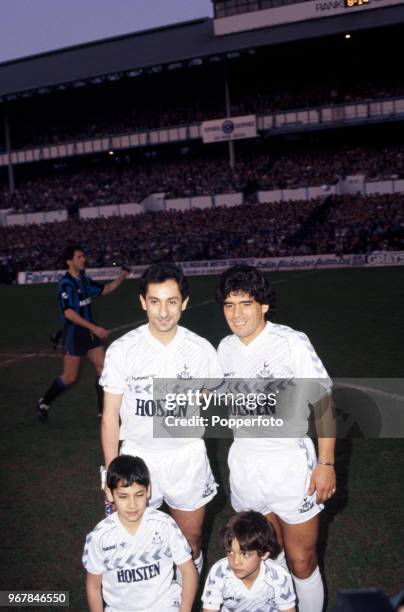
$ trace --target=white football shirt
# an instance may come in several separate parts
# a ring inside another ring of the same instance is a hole
[[[261,562],[259,574],[249,590],[241,580],[231,570],[226,557],[213,564],[206,581],[202,598],[204,608],[210,610],[221,610],[221,612],[276,612],[293,608],[295,604],[295,596],[291,575],[283,568],[269,559]]]
[[[278,404],[273,411],[273,417],[286,417],[284,427],[272,429],[267,439],[263,427],[254,428],[239,428],[234,432],[237,442],[253,448],[296,445],[296,438],[305,436],[308,428],[309,403],[313,404],[331,391],[332,383],[321,361],[306,335],[283,325],[267,322],[265,327],[259,335],[246,345],[235,335],[226,336],[221,342],[218,348],[219,361],[231,390],[231,379],[246,380],[246,388],[251,387],[256,393],[265,388],[265,379],[276,379],[270,390],[280,389],[277,399]],[[258,409],[256,413],[265,416],[272,416],[271,412]],[[235,388],[243,391],[243,383],[236,383]],[[257,379],[257,385],[248,383],[248,379]]]
[[[112,343],[106,354],[104,367],[100,382],[106,392],[123,395],[120,413],[121,422],[120,440],[129,440],[144,448],[164,449],[176,447],[180,444],[186,444],[203,435],[203,427],[192,433],[192,438],[176,437],[176,430],[167,430],[167,437],[153,438],[154,427],[160,425],[165,415],[184,416],[184,412],[180,412],[176,409],[168,411],[164,402],[164,393],[161,399],[153,399],[153,379],[168,379],[167,391],[172,392],[174,382],[181,383],[180,392],[188,387],[194,389],[210,388],[209,379],[223,379],[222,372],[215,349],[208,341],[183,327],[178,326],[176,335],[168,345],[163,345],[150,333],[148,324],[139,327]],[[194,412],[199,412],[199,408],[189,407],[187,417]]]
[[[132,535],[123,527],[116,512],[99,523],[91,533],[87,536],[83,556],[83,565],[88,572],[97,575],[102,574],[102,596],[108,607],[120,610],[129,610],[133,612],[147,612],[154,609],[157,603],[166,599],[173,581],[173,564],[179,565],[191,559],[191,550],[175,521],[167,514],[151,508],[146,508],[137,532]]]

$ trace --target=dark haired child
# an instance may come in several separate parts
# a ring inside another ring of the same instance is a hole
[[[148,468],[141,458],[121,454],[110,463],[107,474],[107,494],[109,501],[115,505],[117,511],[99,523],[87,537],[83,555],[83,564],[87,572],[86,583],[87,599],[90,612],[103,612],[105,603],[105,612],[178,612],[191,612],[198,584],[198,575],[192,560],[190,548],[174,520],[166,514],[147,506],[150,495],[150,477]],[[173,567],[175,562],[182,576],[182,593],[179,584],[173,581]]]
[[[239,512],[230,519],[220,533],[221,541],[227,556],[214,564],[209,573],[202,597],[204,612],[212,611],[231,612],[279,612],[295,612],[295,596],[291,576],[285,569],[270,559],[278,554],[278,547],[275,534],[272,527],[261,513],[254,511]]]

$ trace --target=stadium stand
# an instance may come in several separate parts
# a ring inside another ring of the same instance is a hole
[[[404,6],[394,6],[378,10],[348,12],[315,22],[288,23],[215,37],[215,23],[206,18],[74,47],[0,65],[0,113],[4,116],[0,132],[0,218],[4,224],[9,213],[68,211],[69,220],[40,226],[0,227],[2,265],[9,271],[59,267],[48,241],[49,232],[62,245],[66,236],[88,244],[89,265],[104,266],[119,260],[138,265],[164,259],[183,260],[337,252],[354,253],[372,249],[402,249],[403,195],[401,185],[385,188],[386,196],[370,195],[365,191],[330,197],[331,193],[346,193],[329,189],[352,175],[367,181],[398,181],[404,176],[404,149],[399,134],[404,115],[404,82],[390,59],[404,33]],[[134,216],[85,219],[79,217],[83,208],[142,202],[152,193],[163,193],[165,200],[241,193],[243,206],[139,214]],[[202,145],[201,126],[202,121],[251,113],[257,117],[257,136],[235,144],[235,159],[227,143]],[[308,193],[306,199],[265,204],[260,192],[324,187],[315,200]],[[372,53],[376,29],[379,43],[377,57]],[[180,129],[151,132],[169,126],[186,126]],[[134,140],[120,135],[139,134]],[[345,38],[348,27],[353,36]],[[372,54],[372,62],[363,61]]]
[[[274,150],[267,154],[251,153],[240,157],[232,171],[226,158],[193,157],[189,159],[151,160],[139,164],[127,157],[121,158],[111,168],[101,162],[94,169],[72,170],[67,164],[63,171],[22,181],[12,196],[5,185],[0,191],[0,208],[10,208],[20,212],[46,211],[64,209],[73,204],[79,207],[142,201],[151,192],[164,192],[167,198],[187,197],[216,194],[300,187],[312,185],[332,185],[341,177],[351,174],[363,174],[367,179],[378,180],[393,177],[404,178],[404,145],[399,144],[382,147],[373,146],[361,147],[347,146],[335,149],[301,149],[287,152]]]
[[[101,267],[123,262],[133,265],[146,264],[163,260],[185,261],[251,257],[263,257],[328,253],[365,253],[376,250],[400,250],[404,248],[404,193],[385,196],[375,196],[364,199],[357,196],[330,197],[321,202],[317,200],[261,204],[254,203],[228,208],[197,209],[184,212],[173,211],[141,214],[132,216],[91,219],[73,219],[58,223],[0,228],[0,257],[14,266],[14,271],[58,269],[60,262],[53,243],[62,246],[70,241],[85,243],[89,267]],[[323,207],[327,210],[319,223],[318,218]]]
[[[219,83],[213,90],[204,86],[209,77],[206,70],[200,79],[191,74],[193,96],[185,96],[180,83],[170,75],[171,84],[161,76],[158,84],[150,82],[150,78],[144,83],[145,91],[137,86],[120,85],[119,90],[110,87],[80,94],[70,93],[53,95],[44,103],[42,99],[36,108],[31,101],[30,112],[34,112],[36,119],[35,124],[23,125],[22,119],[27,110],[27,102],[19,103],[14,110],[13,145],[15,149],[41,144],[67,142],[75,140],[192,123],[199,123],[203,120],[226,117],[226,111]],[[233,116],[253,113],[258,115],[279,110],[303,108],[364,100],[381,100],[404,95],[404,84],[387,79],[377,82],[373,79],[366,82],[363,78],[358,82],[340,82],[338,87],[332,84],[321,83],[321,75],[317,75],[317,80],[310,84],[298,82],[298,74],[289,76],[294,80],[294,88],[290,90],[290,83],[270,83],[271,89],[264,89],[262,81],[254,82],[238,79],[232,93],[230,112]],[[103,97],[105,103],[101,106],[97,104],[97,96]],[[167,92],[162,101],[159,95],[160,89]],[[136,98],[136,107],[131,101]]]

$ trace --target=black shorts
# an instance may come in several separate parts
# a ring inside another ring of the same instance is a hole
[[[89,350],[102,346],[102,341],[88,329],[72,324],[64,328],[63,341],[63,353],[74,356],[85,356]]]

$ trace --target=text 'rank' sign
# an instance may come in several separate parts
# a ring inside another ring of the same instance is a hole
[[[257,134],[256,123],[256,119],[255,115],[245,115],[247,116],[231,117],[229,118],[202,122],[201,128],[202,132],[202,138],[204,143],[208,143],[232,140],[255,137]]]

